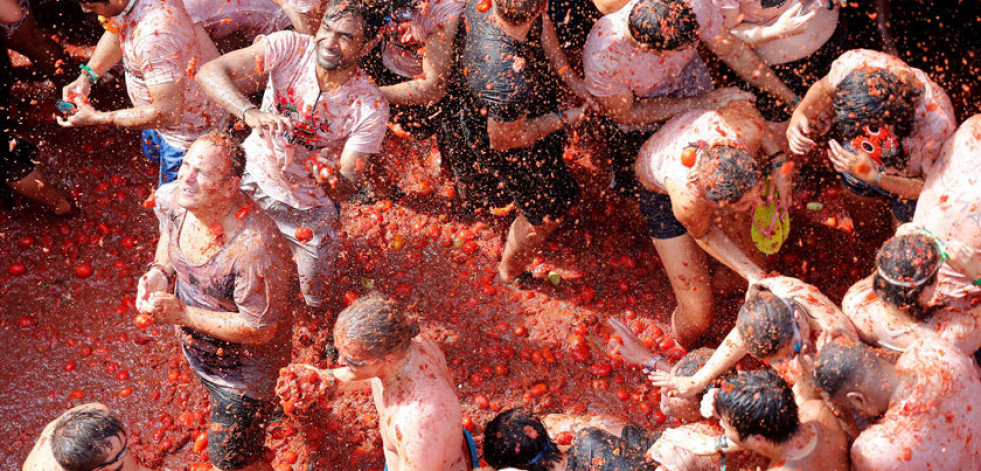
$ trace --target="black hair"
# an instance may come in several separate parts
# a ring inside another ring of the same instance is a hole
[[[725,145],[714,145],[704,152],[704,158],[699,159],[699,178],[698,183],[708,198],[715,203],[725,201],[729,203],[736,203],[761,180],[762,172],[753,155],[742,147]]]
[[[846,388],[853,388],[861,385],[872,372],[879,360],[872,348],[864,344],[843,338],[835,338],[819,351],[815,362],[814,373],[814,383],[816,387],[827,393],[829,397],[833,399]]]
[[[121,421],[108,411],[97,409],[81,409],[68,412],[58,421],[53,431],[50,444],[53,456],[60,466],[67,471],[89,471],[105,463],[112,448],[111,437],[125,437],[125,432]]]
[[[672,367],[672,372],[675,376],[684,377],[690,377],[697,373],[708,361],[716,349],[702,347],[688,352]],[[717,377],[720,379],[725,379],[736,374],[734,368],[730,368]],[[699,392],[695,397],[699,400],[706,391],[715,385],[710,383],[704,390]]]
[[[843,138],[849,140],[864,133],[863,126],[878,129],[888,124],[893,126],[895,137],[900,141],[912,133],[916,105],[922,92],[910,73],[902,72],[897,74],[881,68],[863,67],[849,73],[836,87],[833,102],[836,121]],[[884,165],[901,169],[906,167],[909,157],[903,145],[897,145],[896,148],[882,154],[881,159]]]
[[[334,20],[349,15],[353,15],[361,18],[363,27],[363,43],[367,43],[374,39],[378,34],[379,29],[384,25],[386,14],[391,7],[388,4],[388,0],[328,0],[324,7],[322,21],[327,19]]]
[[[789,301],[782,299],[767,289],[759,287],[753,287],[746,301],[739,310],[736,323],[736,327],[748,351],[756,358],[765,359],[771,357],[793,341],[794,336],[793,313],[788,306]]]
[[[652,49],[673,51],[689,47],[697,41],[699,26],[694,13],[688,5],[682,0],[638,0],[632,8],[628,17],[628,29],[631,36],[638,42]]]
[[[397,307],[393,301],[373,292],[357,300],[339,314],[334,327],[335,332],[343,332],[346,338],[357,343],[376,359],[390,353],[402,352],[408,349],[412,339],[421,332],[417,323],[410,319]]]
[[[935,281],[941,260],[941,253],[934,238],[926,234],[918,233],[911,233],[892,237],[879,249],[876,258],[876,272],[873,278],[873,289],[877,296],[889,305],[908,312],[916,318],[923,318],[929,311],[919,304],[918,300],[923,290]],[[902,286],[888,280],[898,281],[905,284],[913,284],[913,286]]]
[[[494,0],[494,6],[498,15],[506,22],[513,25],[520,25],[525,24],[535,19],[542,10],[546,0]]]
[[[556,444],[549,436],[540,419],[522,407],[503,411],[488,423],[484,432],[484,458],[489,465],[496,469],[510,467],[530,471],[547,471],[561,459],[562,455]]]
[[[776,444],[784,443],[796,434],[800,426],[797,404],[790,386],[771,369],[764,369],[751,372],[742,373],[726,382],[717,394],[715,403],[717,412],[733,427],[741,439],[756,434]]]

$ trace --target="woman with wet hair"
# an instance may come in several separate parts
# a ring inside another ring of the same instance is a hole
[[[978,271],[976,252],[956,240],[943,240],[927,230],[908,224],[901,227],[897,235],[886,241],[877,253],[875,273],[851,287],[842,302],[843,311],[855,326],[861,339],[868,344],[897,351],[903,351],[917,338],[935,335],[949,342],[966,354],[972,354],[981,347],[981,308],[962,302],[947,302],[938,292],[940,269],[948,264],[971,273]]]
[[[909,66],[897,58],[881,52],[860,49],[847,52],[834,61],[828,74],[812,86],[794,112],[787,133],[790,149],[797,154],[805,154],[816,148],[816,140],[828,132],[834,123],[842,140],[830,139],[828,155],[844,186],[860,200],[869,197],[886,199],[897,225],[911,220],[925,179],[933,169],[944,142],[954,131],[957,124],[948,94],[923,71]]]

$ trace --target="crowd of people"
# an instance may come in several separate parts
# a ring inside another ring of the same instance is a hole
[[[141,131],[141,148],[160,168],[153,206],[161,231],[151,266],[139,279],[136,306],[146,321],[173,327],[184,357],[212,399],[207,455],[217,471],[273,469],[262,454],[266,425],[276,410],[308,411],[344,390],[372,390],[388,470],[396,471],[491,469],[552,470],[678,470],[727,469],[868,470],[981,469],[981,413],[969,397],[981,395],[981,375],[975,356],[981,347],[981,192],[975,158],[981,154],[981,116],[958,121],[947,92],[926,73],[885,52],[848,47],[837,0],[595,0],[586,16],[577,3],[525,0],[79,0],[81,10],[98,15],[106,31],[75,79],[63,84],[61,127],[113,126]],[[617,352],[662,391],[661,409],[683,424],[663,431],[610,416],[536,416],[523,408],[504,411],[483,427],[482,446],[464,429],[455,384],[441,349],[397,303],[378,292],[363,296],[335,316],[332,345],[338,359],[333,369],[291,362],[294,284],[311,310],[342,294],[331,291],[342,203],[398,195],[381,149],[397,130],[417,139],[434,139],[464,207],[474,209],[515,207],[498,265],[497,282],[531,290],[543,282],[528,267],[582,196],[582,188],[562,156],[571,131],[591,130],[603,144],[609,189],[625,205],[636,205],[676,297],[671,336],[690,352],[678,360],[650,350],[617,318],[606,319],[620,340]],[[896,233],[877,251],[874,274],[854,285],[839,305],[808,283],[767,270],[766,259],[785,239],[796,179],[809,177],[826,159],[838,174],[849,206],[887,204]],[[82,471],[143,469],[127,448],[127,435],[118,416],[98,403],[70,410],[46,427],[23,469]],[[11,147],[0,156],[3,179],[11,189],[67,218],[78,210],[43,178],[36,147],[3,131]],[[705,345],[720,293],[746,293],[734,328],[719,345]],[[121,61],[131,108],[97,110],[87,98]],[[38,68],[61,82],[74,65],[55,46],[39,40],[29,55]],[[26,2],[0,0],[0,18],[9,39],[34,26]],[[723,78],[706,64],[708,58],[734,73]]]

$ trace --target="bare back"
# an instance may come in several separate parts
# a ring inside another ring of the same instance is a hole
[[[821,400],[810,400],[801,405],[799,410],[803,433],[809,434],[812,438],[799,456],[790,457],[779,463],[771,463],[770,470],[793,471],[848,471],[850,467],[848,449],[848,440],[836,417],[826,405]]]

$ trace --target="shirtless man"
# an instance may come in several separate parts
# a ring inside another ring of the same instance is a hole
[[[798,399],[787,383],[771,370],[766,369],[741,374],[725,382],[723,386],[706,394],[706,410],[719,419],[724,434],[716,436],[687,437],[675,441],[698,455],[709,455],[738,450],[749,450],[769,458],[768,470],[795,471],[849,471],[848,441],[835,416],[819,397],[798,403]],[[673,430],[667,430],[665,436],[673,435]]]
[[[443,354],[435,343],[425,335],[420,335],[419,326],[390,301],[377,294],[372,294],[357,300],[339,314],[334,327],[334,344],[339,353],[339,368],[324,371],[304,364],[290,364],[290,370],[315,369],[326,392],[371,389],[378,414],[387,470],[392,471],[458,471],[478,467],[475,445],[467,431],[461,432],[461,408],[455,392],[455,383],[449,371]],[[283,390],[290,386],[284,376],[278,389]]]
[[[600,19],[592,28],[584,49],[584,69],[587,87],[612,123],[606,124],[607,138],[614,176],[614,187],[623,194],[634,195],[638,189],[631,168],[639,149],[659,124],[678,114],[697,108],[716,108],[734,99],[752,99],[752,94],[734,89],[713,90],[714,86],[707,67],[698,54],[698,47],[701,42],[747,81],[790,104],[797,96],[780,81],[746,44],[726,31],[719,10],[708,0],[633,0],[615,12]]]
[[[228,115],[204,95],[192,78],[198,66],[214,57],[214,46],[206,43],[206,36],[199,34],[180,2],[173,0],[98,0],[79,3],[83,11],[104,17],[106,30],[78,78],[63,88],[63,100],[74,103],[76,111],[67,118],[58,118],[58,123],[65,127],[110,125],[142,131],[141,141],[144,153],[160,166],[158,184],[175,181],[184,155],[192,142],[200,136],[223,128],[227,124]],[[96,110],[87,102],[91,87],[121,59],[125,68],[127,88],[133,107],[106,112]]]
[[[981,441],[977,437],[977,424],[981,422],[981,408],[976,406],[976,400],[981,394],[981,381],[975,361],[939,339],[923,338],[911,343],[894,364],[867,345],[842,339],[836,339],[823,347],[817,359],[814,376],[815,384],[836,404],[874,422],[857,437],[850,450],[852,466],[855,471],[890,470],[898,471],[947,470],[977,470],[981,459]]]
[[[923,185],[917,210],[913,217],[914,225],[924,228],[944,240],[956,240],[972,250],[981,250],[981,206],[977,205],[981,198],[981,175],[978,171],[978,158],[981,154],[981,115],[971,117],[960,126],[943,147],[939,157]],[[964,303],[973,304],[981,300],[981,288],[975,282],[980,278],[972,276],[948,263],[941,266],[938,278],[938,295],[947,303]],[[981,259],[975,258],[973,262],[964,262],[965,267],[981,265]],[[957,259],[950,252],[951,259]]]
[[[380,152],[388,117],[388,107],[378,88],[358,66],[359,59],[372,48],[377,27],[371,12],[359,2],[332,0],[325,6],[324,19],[315,37],[284,31],[260,37],[249,47],[228,53],[202,67],[196,79],[208,95],[253,129],[244,146],[248,161],[242,187],[275,222],[290,244],[298,270],[301,292],[310,307],[321,307],[328,299],[338,247],[336,243],[341,203],[354,193],[371,156]],[[261,109],[250,102],[248,96],[265,86]]]
[[[876,273],[851,287],[842,301],[843,312],[855,326],[861,339],[868,344],[897,351],[903,351],[916,339],[925,335],[934,335],[956,347],[967,356],[981,348],[981,306],[973,306],[969,303],[949,301],[938,295],[938,274],[944,264],[948,264],[976,279],[981,278],[981,268],[975,251],[954,240],[941,241],[936,235],[924,229],[917,229],[913,223],[901,226],[896,236],[886,241],[876,256]]]
[[[766,126],[766,122],[751,103],[738,100],[716,111],[696,109],[673,118],[658,130],[642,147],[635,166],[637,176],[644,189],[641,193],[641,208],[654,246],[663,263],[679,304],[672,315],[673,334],[683,346],[690,347],[711,323],[714,310],[713,286],[706,252],[752,283],[763,277],[763,254],[754,248],[750,238],[750,212],[762,203],[761,196],[765,185],[763,171],[773,170],[773,182],[779,194],[778,208],[789,208],[792,174],[790,167],[782,168],[786,158]],[[683,153],[695,161],[684,161]]]
[[[815,140],[827,133],[833,121],[845,142],[830,139],[828,155],[844,186],[859,197],[881,197],[887,200],[896,222],[910,222],[926,177],[931,173],[945,140],[952,134],[957,126],[953,108],[947,93],[921,70],[910,67],[898,59],[885,53],[861,49],[847,52],[833,62],[829,74],[811,86],[802,102],[794,111],[787,133],[790,149],[797,154],[806,154],[816,147]]]
[[[88,403],[69,410],[47,425],[23,465],[23,471],[148,471],[127,448],[128,438],[121,421],[101,403]]]
[[[740,309],[736,325],[703,368],[690,377],[686,378],[655,370],[650,376],[654,385],[667,388],[685,397],[701,392],[713,380],[748,354],[776,369],[801,397],[809,397],[811,392],[806,390],[807,380],[798,388],[805,370],[802,364],[807,356],[818,351],[819,337],[843,336],[853,339],[857,337],[854,328],[833,302],[813,286],[791,277],[772,277],[758,281],[748,289],[746,301]]]
[[[290,270],[288,249],[273,222],[238,188],[246,160],[240,148],[219,135],[208,135],[198,139],[189,150],[176,182],[157,189],[154,209],[162,231],[152,266],[138,283],[137,308],[161,325],[173,325],[185,358],[211,396],[211,426],[208,430],[208,451],[212,465],[219,470],[272,470],[262,458],[265,422],[271,412],[279,369],[289,363],[291,352],[292,315],[289,303]],[[169,289],[176,278],[173,292]]]

